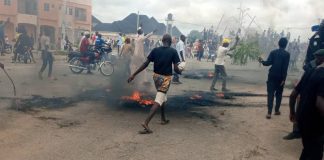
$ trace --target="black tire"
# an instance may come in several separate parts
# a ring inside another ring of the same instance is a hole
[[[73,58],[70,62],[69,64],[72,65],[76,66],[80,66],[81,62],[79,58]],[[70,71],[71,69],[72,73],[77,74],[79,74],[83,72],[83,69],[78,68],[70,66]]]
[[[113,74],[114,70],[114,67],[112,63],[108,61],[105,61],[101,63],[99,67],[100,73],[105,76],[109,76]]]
[[[2,55],[4,51],[4,47],[5,47],[3,42],[4,41],[0,40],[0,54]]]
[[[28,60],[28,53],[25,53],[24,57],[23,58],[24,63],[27,64]]]

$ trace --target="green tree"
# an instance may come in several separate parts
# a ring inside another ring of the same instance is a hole
[[[189,33],[188,37],[188,41],[191,42],[195,42],[196,39],[202,39],[203,38],[201,32],[200,32],[197,30],[193,30]]]

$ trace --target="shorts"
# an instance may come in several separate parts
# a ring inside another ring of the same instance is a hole
[[[169,89],[171,82],[171,76],[166,76],[154,73],[153,78],[154,82],[157,92],[155,102],[161,105],[167,101],[167,93]]]
[[[156,104],[157,102],[161,107],[167,100],[167,94],[166,93],[158,92],[157,92],[155,100]]]

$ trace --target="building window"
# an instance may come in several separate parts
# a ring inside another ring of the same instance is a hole
[[[80,8],[75,8],[75,16],[76,20],[82,21],[86,21],[87,14],[86,13],[86,9]]]
[[[49,11],[50,9],[50,4],[46,3],[44,3],[44,11]]]
[[[67,7],[66,10],[65,14],[68,15],[73,15],[73,8]]]
[[[6,5],[10,6],[11,4],[11,0],[4,0],[4,5]]]
[[[73,15],[73,9],[71,8],[69,8],[69,15]]]

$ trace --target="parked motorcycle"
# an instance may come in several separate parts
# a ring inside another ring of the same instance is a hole
[[[31,55],[32,49],[29,47],[25,46],[23,52],[19,53],[16,54],[18,54],[17,56],[18,62],[25,62],[23,63],[27,64],[29,60],[29,63],[33,62],[32,61]]]
[[[87,56],[81,55],[81,53],[77,52],[73,52],[69,54],[69,58],[68,62],[71,64],[69,66],[71,71],[76,74],[79,74],[86,70],[90,67],[91,70],[96,70],[98,67],[98,69],[102,75],[107,76],[108,76],[112,75],[114,71],[114,67],[112,63],[107,59],[108,55],[111,51],[111,50],[110,46],[98,48],[95,46],[91,46],[89,50],[89,52],[91,52],[95,54],[94,62],[90,63],[90,58]]]

